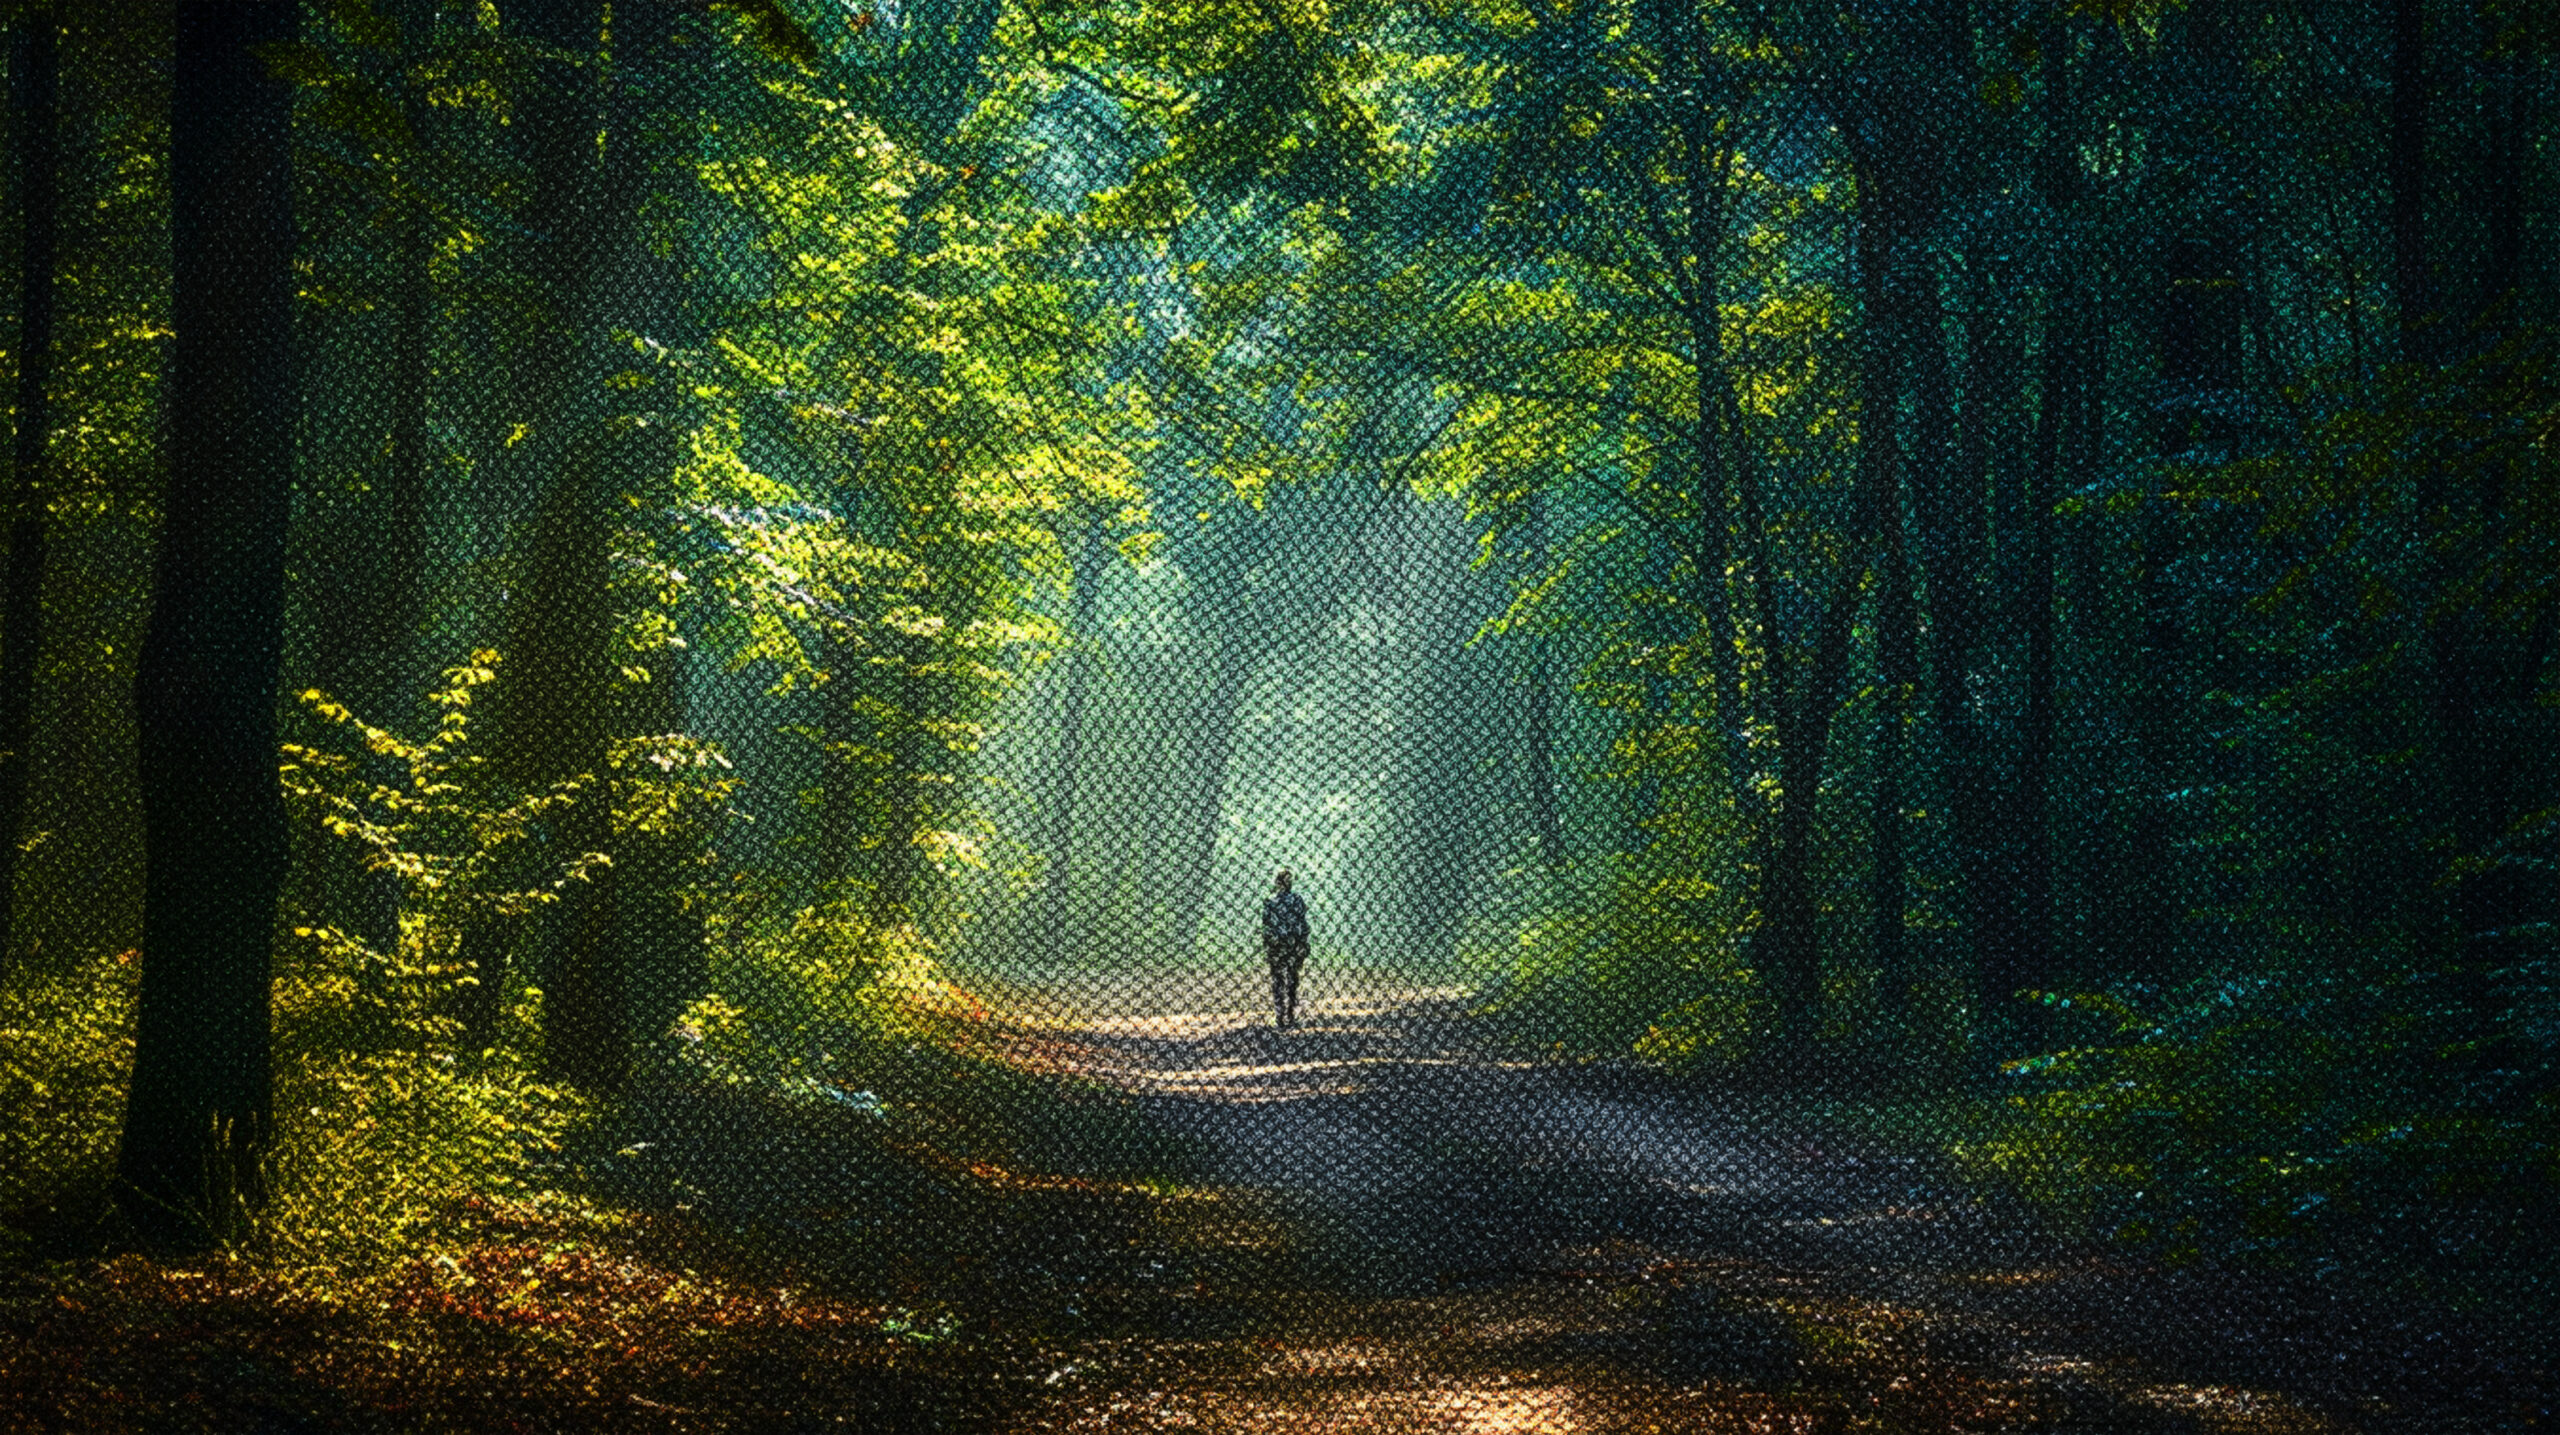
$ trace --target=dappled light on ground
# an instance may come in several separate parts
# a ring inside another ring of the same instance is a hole
[[[1077,1345],[1048,1372],[1020,1431],[1569,1432],[1573,1435],[2026,1429],[2319,1432],[2410,1428],[2350,1394],[2409,1373],[2348,1369],[2363,1337],[2344,1326],[2255,1349],[2231,1319],[2251,1301],[2240,1285],[2196,1286],[2058,1239],[2026,1211],[1968,1194],[1938,1165],[1741,1098],[1668,1086],[1639,1072],[1536,1059],[1489,1043],[1454,994],[1417,988],[1338,1002],[1285,1033],[1253,1015],[1169,1009],[1073,1020],[1074,994],[1060,992],[1038,1036],[1048,1060],[1133,1094],[1143,1111],[1201,1151],[1201,1215],[1159,1228],[1189,1270],[1204,1271],[1158,1331]]]

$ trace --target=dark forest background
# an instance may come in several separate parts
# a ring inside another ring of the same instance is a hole
[[[1919,5],[1527,0],[908,0],[414,0],[53,4],[7,5],[7,541],[0,658],[0,1253],[29,1272],[133,1250],[120,1281],[214,1249],[300,1299],[407,1288],[508,1222],[619,1221],[581,1142],[672,1083],[836,1122],[895,1159],[995,1160],[1055,1101],[987,1038],[1016,986],[1248,964],[1269,870],[1294,865],[1318,912],[1317,962],[1467,989],[1488,1039],[1756,1094],[1942,1151],[1973,1179],[2147,1259],[2261,1264],[2499,1309],[2542,1310],[2560,1145],[2560,683],[2555,12],[2524,0],[2027,0]]]

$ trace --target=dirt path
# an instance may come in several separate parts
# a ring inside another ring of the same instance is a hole
[[[2137,1270],[2053,1242],[2022,1212],[1972,1198],[1929,1166],[1619,1073],[1506,1059],[1472,1037],[1455,992],[1376,987],[1317,996],[1300,1031],[1277,1033],[1253,1011],[1250,974],[1227,974],[1118,1013],[1088,1009],[1056,1030],[1073,1065],[1135,1093],[1157,1122],[1195,1142],[1217,1193],[1150,1266],[1178,1289],[1158,1330],[1074,1349],[1041,1381],[1047,1401],[1022,1430],[1545,1432],[2059,1429],[2313,1432],[2540,1428],[2548,1377],[2491,1354],[2488,1337],[2339,1304],[2324,1293],[2226,1274]]]

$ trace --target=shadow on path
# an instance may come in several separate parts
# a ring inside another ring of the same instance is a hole
[[[1822,1134],[1779,1113],[1625,1071],[1520,1060],[1484,1043],[1465,1018],[1462,993],[1374,983],[1310,1000],[1300,1030],[1277,1032],[1251,1006],[1250,974],[1225,974],[1115,1010],[1052,992],[1041,1058],[1132,1091],[1155,1121],[1194,1142],[1223,1201],[1255,1218],[1204,1227],[1200,1239],[1263,1246],[1267,1260],[1193,1292],[1224,1316],[1172,1322],[1163,1334],[1096,1342],[1050,1374],[1056,1399],[1022,1428],[1051,1430],[1422,1431],[1951,1430],[2441,1431],[2542,1428],[2549,1377],[2478,1332],[2348,1305],[2323,1289],[2227,1272],[2141,1270],[2051,1238],[2023,1210],[1968,1194],[1929,1162]]]

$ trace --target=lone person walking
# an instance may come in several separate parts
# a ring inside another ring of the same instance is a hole
[[[1297,991],[1300,973],[1308,955],[1310,931],[1305,900],[1291,890],[1291,873],[1283,868],[1276,874],[1274,895],[1263,903],[1262,922],[1265,953],[1271,976],[1277,1029],[1289,1029],[1296,1024]]]

